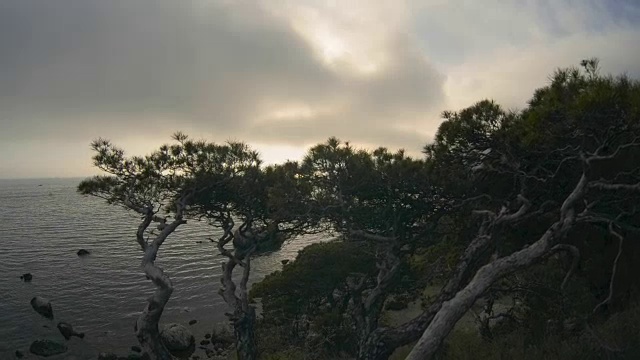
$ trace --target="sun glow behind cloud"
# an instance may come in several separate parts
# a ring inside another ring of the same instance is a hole
[[[384,70],[388,60],[389,42],[398,28],[404,21],[404,1],[392,1],[383,0],[374,2],[357,0],[359,1],[285,1],[274,7],[272,2],[268,2],[268,9],[273,13],[286,19],[296,31],[307,41],[327,67],[346,76],[369,76]]]

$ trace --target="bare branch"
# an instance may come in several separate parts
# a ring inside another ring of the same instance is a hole
[[[499,216],[496,220],[496,224],[506,223],[515,221],[522,217],[527,212],[531,205],[530,201],[523,196],[520,193],[517,197],[518,201],[522,204],[520,208],[515,213],[503,215]]]
[[[560,210],[561,214],[560,215],[562,220],[571,222],[575,221],[575,206],[578,201],[582,199],[586,187],[588,183],[587,177],[585,173],[583,173],[578,183],[570,194],[565,200],[562,205]],[[569,225],[569,223],[566,224]]]
[[[348,232],[350,233],[349,234],[355,237],[360,237],[365,239],[368,240],[379,242],[392,242],[397,240],[397,238],[395,237],[386,236],[374,234],[360,230],[352,230]]]
[[[458,208],[468,204],[469,203],[482,199],[492,200],[492,198],[490,195],[486,194],[482,194],[474,197],[467,198],[458,204],[452,207],[454,208]]]
[[[614,152],[608,155],[600,155],[600,152],[607,146],[606,142],[599,147],[594,154],[590,155],[587,159],[587,163],[591,163],[593,161],[610,160],[616,158],[621,151],[628,148],[636,146],[640,146],[640,137],[635,137],[631,142],[619,145]]]
[[[240,294],[239,298],[240,298],[243,311],[248,312],[249,303],[247,285],[249,279],[251,268],[251,254],[255,251],[256,245],[254,244],[249,250],[246,255],[245,260],[246,258],[243,268],[243,274],[241,279],[239,288]]]
[[[580,258],[580,253],[577,247],[567,244],[558,244],[553,247],[549,252],[551,254],[559,251],[563,251],[567,252],[571,255],[572,259],[572,263],[570,269],[566,274],[561,284],[560,289],[564,290],[569,279],[576,270],[579,264]]]
[[[621,234],[614,230],[613,226],[613,222],[609,222],[609,233],[617,238],[619,243],[618,250],[617,254],[613,263],[612,269],[612,273],[610,278],[609,287],[609,292],[607,297],[593,309],[592,313],[595,314],[599,309],[608,304],[610,304],[613,299],[614,293],[614,284],[617,272],[618,264],[623,251],[624,238]]]
[[[484,216],[489,219],[491,220],[495,220],[497,217],[496,213],[492,211],[488,210],[473,210],[472,213],[474,215],[480,216]]]
[[[600,181],[589,182],[589,187],[591,188],[603,190],[608,190],[617,191],[621,190],[630,191],[640,191],[640,182],[635,184],[613,184],[607,183]]]
[[[562,205],[559,219],[550,226],[538,240],[521,250],[493,261],[481,267],[475,274],[470,282],[448,300],[446,299],[440,303],[427,327],[407,358],[409,360],[428,359],[432,357],[436,350],[458,321],[481,295],[497,280],[524,267],[529,266],[547,254],[553,242],[562,240],[575,223],[576,214],[575,206],[583,197],[586,191],[587,178],[584,172],[572,191],[567,197]],[[483,236],[491,239],[491,233],[489,232]]]
[[[347,286],[351,292],[356,293],[361,293],[363,290],[366,284],[366,274],[360,273],[351,274],[352,276],[346,278]],[[358,281],[355,280],[355,276],[357,276],[358,280]]]
[[[146,249],[147,242],[145,238],[144,237],[144,233],[151,223],[153,218],[153,214],[149,208],[142,221],[138,227],[136,234],[136,238],[138,243],[143,251],[147,250]]]
[[[365,310],[369,311],[380,299],[390,285],[392,280],[396,274],[400,264],[400,259],[390,250],[382,249],[379,255],[382,258],[377,262],[376,266],[378,270],[377,282],[375,287],[367,297],[364,304]]]

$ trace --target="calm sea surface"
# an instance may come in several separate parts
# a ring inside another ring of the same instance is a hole
[[[46,338],[64,342],[55,325],[60,321],[70,322],[76,330],[87,334],[84,340],[73,338],[68,343],[71,350],[63,356],[48,359],[92,359],[98,351],[114,351],[126,356],[126,349],[138,343],[132,331],[135,320],[154,288],[140,269],[141,251],[135,241],[135,229],[138,223],[138,217],[120,208],[108,205],[99,199],[81,196],[74,191],[79,179],[49,179],[44,180],[0,180],[0,359],[12,359],[17,348],[27,354],[30,343],[35,339]],[[175,290],[163,316],[162,323],[177,322],[185,324],[194,318],[199,321],[190,327],[198,341],[217,324],[225,321],[224,312],[228,310],[218,294],[221,258],[217,255],[213,244],[205,238],[217,235],[212,228],[196,222],[191,222],[180,227],[162,246],[157,262],[172,279]],[[259,281],[268,273],[281,268],[281,259],[293,259],[301,248],[318,239],[307,238],[286,244],[281,251],[257,258],[252,263],[252,281]],[[53,322],[43,318],[32,309],[29,302],[33,296],[43,296],[51,301],[55,317]],[[25,284],[18,277],[27,271],[33,274],[33,281]],[[91,251],[91,256],[80,258],[75,253],[82,248]]]

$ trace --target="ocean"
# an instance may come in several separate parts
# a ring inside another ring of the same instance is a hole
[[[91,359],[100,351],[112,351],[125,356],[130,346],[138,344],[133,331],[135,320],[154,289],[140,268],[141,251],[135,240],[135,231],[140,217],[119,207],[109,205],[100,199],[77,194],[75,188],[81,179],[30,179],[26,180],[0,180],[0,359],[12,359],[17,349],[27,354],[30,343],[37,339],[50,339],[65,342],[55,325],[62,320],[72,324],[75,330],[86,334],[83,340],[73,338],[67,342],[70,350],[65,355],[49,359]],[[206,239],[220,234],[216,229],[201,223],[191,221],[181,227],[167,239],[160,250],[157,262],[171,278],[175,289],[160,323],[181,323],[189,327],[199,341],[216,326],[225,322],[226,305],[218,294],[222,257],[217,254],[214,244]],[[264,255],[253,260],[251,282],[259,281],[268,274],[282,267],[281,259],[293,260],[301,248],[320,239],[316,236],[288,241],[280,251]],[[33,296],[43,296],[51,301],[55,320],[47,320],[31,308],[30,301]],[[92,255],[79,258],[76,253],[80,249],[88,249]],[[30,272],[33,276],[32,282],[23,282],[19,276]],[[191,320],[197,320],[196,325],[186,325]]]

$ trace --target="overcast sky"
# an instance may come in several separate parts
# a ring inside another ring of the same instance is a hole
[[[143,154],[168,141],[171,134],[179,129],[194,137],[216,141],[243,140],[260,150],[267,163],[299,158],[308,146],[335,136],[361,146],[403,148],[416,155],[437,130],[442,110],[462,108],[489,97],[509,108],[523,107],[536,87],[544,86],[555,68],[577,65],[582,58],[599,57],[604,71],[640,77],[640,3],[636,0],[333,0],[269,0],[259,1],[197,0],[0,0],[0,178],[84,176],[95,173],[91,166],[89,143],[97,137],[107,137],[133,154]]]

